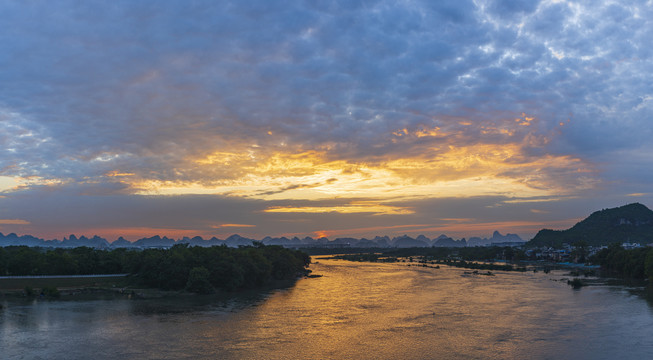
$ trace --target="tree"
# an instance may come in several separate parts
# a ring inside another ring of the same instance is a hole
[[[648,250],[648,251],[645,262],[645,272],[648,277],[653,281],[653,248],[652,248]]]
[[[512,260],[514,255],[514,249],[511,247],[504,247],[503,253],[506,260]]]
[[[587,261],[587,256],[588,250],[587,252],[588,243],[584,240],[579,240],[574,243],[574,250],[572,250],[571,254],[570,254],[576,263],[583,263]]]
[[[194,267],[189,271],[188,281],[186,285],[186,290],[197,293],[204,294],[212,293],[214,289],[210,281],[210,272],[204,267]]]

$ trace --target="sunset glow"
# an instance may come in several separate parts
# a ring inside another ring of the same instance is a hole
[[[62,1],[44,12],[40,5],[12,2],[0,5],[0,19],[11,36],[0,37],[3,53],[0,98],[0,231],[54,238],[73,233],[108,237],[167,236],[228,236],[234,232],[257,238],[267,236],[337,236],[416,235],[487,236],[495,230],[517,233],[527,240],[542,228],[561,228],[596,209],[622,205],[634,198],[645,204],[653,204],[653,133],[653,87],[648,80],[653,61],[647,50],[652,28],[653,11],[648,4],[588,3],[549,1],[527,3],[395,1],[335,2],[331,6],[291,1],[282,6],[266,2],[233,3],[203,2],[194,7],[180,0],[150,6],[125,3],[79,3]]]

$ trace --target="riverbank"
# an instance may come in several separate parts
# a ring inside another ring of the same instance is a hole
[[[66,275],[52,276],[10,276],[0,277],[0,292],[22,290],[26,287],[37,288],[49,287],[64,288],[97,287],[117,286],[122,287],[127,286],[127,278],[128,274],[109,274],[107,275],[82,275],[70,276]]]
[[[127,274],[111,274],[109,275],[45,276],[22,276],[0,277],[0,298],[64,298],[77,297],[89,295],[105,295],[134,296],[139,293],[148,293],[152,291],[148,289],[139,289],[131,288]]]
[[[301,276],[294,279],[274,280],[267,284],[259,287],[238,289],[229,291],[215,288],[213,293],[203,295],[185,290],[165,290],[134,285],[128,274],[113,274],[115,275],[55,276],[24,276],[0,277],[0,300],[36,299],[63,300],[98,299],[116,298],[139,299],[181,298],[203,296],[217,296],[223,298],[238,296],[244,293],[263,291],[292,287]],[[321,275],[305,275],[304,278],[314,278],[321,277]]]

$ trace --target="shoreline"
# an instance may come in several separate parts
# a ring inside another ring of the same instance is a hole
[[[0,278],[0,301],[11,300],[33,300],[37,299],[53,301],[64,301],[86,299],[94,299],[107,297],[114,298],[121,298],[134,300],[143,299],[157,299],[183,297],[213,296],[218,297],[230,297],[252,292],[268,291],[287,288],[295,284],[299,279],[320,277],[307,275],[287,280],[275,280],[270,283],[260,287],[239,289],[231,291],[216,289],[213,293],[205,294],[200,294],[185,290],[164,290],[133,285],[128,283],[128,275],[97,275],[67,276],[63,275],[47,276],[16,276]],[[78,280],[76,279],[101,280],[86,285],[70,286],[70,280]],[[17,280],[29,280],[9,288],[5,285],[7,281],[13,281],[15,284]],[[47,289],[54,290],[56,295],[49,295]],[[29,287],[33,293],[27,294],[25,290]],[[39,281],[39,286],[33,286],[35,281]],[[52,280],[63,280],[63,282],[57,282]],[[105,284],[99,286],[98,282]]]

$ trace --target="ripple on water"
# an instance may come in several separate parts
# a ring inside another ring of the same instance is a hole
[[[439,269],[408,267],[403,264],[374,264],[327,260],[321,260],[312,269],[324,277],[298,280],[294,287],[225,299],[206,297],[130,301],[126,300],[64,301],[26,303],[7,303],[0,312],[0,346],[3,358],[83,359],[144,358],[176,359],[193,358],[254,359],[295,359],[316,358],[397,359],[451,358],[486,359],[519,358],[539,359],[556,358],[592,359],[621,358],[649,358],[653,351],[653,340],[649,331],[653,326],[653,315],[647,303],[631,289],[614,285],[594,286],[573,291],[563,282],[551,281],[557,274],[496,272],[496,276],[464,276],[464,270],[443,266]]]

